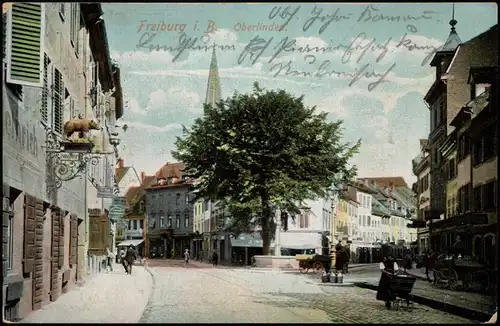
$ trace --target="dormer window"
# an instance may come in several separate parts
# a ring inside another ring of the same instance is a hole
[[[485,92],[489,90],[491,85],[489,84],[483,83],[480,83],[476,84],[471,84],[471,99],[473,99],[481,95]]]
[[[139,210],[141,213],[144,212],[144,201],[141,201],[139,204]]]

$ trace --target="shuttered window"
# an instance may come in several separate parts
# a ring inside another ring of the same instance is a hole
[[[76,55],[78,56],[80,51],[79,41],[80,21],[80,8],[78,3],[74,3],[76,4],[71,4],[71,18],[70,35],[70,39],[71,43],[75,50]]]
[[[52,127],[54,132],[61,134],[63,127],[63,117],[64,105],[63,107],[65,91],[64,84],[62,75],[58,69],[54,69],[53,92],[53,103],[52,110],[53,118],[52,123],[53,123]]]
[[[74,99],[70,97],[69,103],[70,119],[74,119],[77,118],[76,108],[75,107],[75,103]]]
[[[50,60],[46,53],[45,55],[44,53],[44,64],[43,79],[42,98],[41,109],[40,107],[42,121],[47,124],[49,120],[48,121],[49,113],[49,74]]]
[[[3,41],[2,48],[3,58],[5,58],[6,54],[7,36],[7,20],[8,18],[6,13],[3,13],[2,17],[3,29]]]
[[[39,87],[43,87],[43,58],[40,53],[43,53],[43,28],[42,24],[44,17],[43,4],[37,3],[14,3],[8,13],[9,13],[8,25],[10,24],[10,35],[7,35],[7,48],[9,48],[7,61],[8,63],[7,82],[21,85]]]
[[[65,3],[60,3],[59,6],[59,15],[62,21],[64,22],[65,20]]]

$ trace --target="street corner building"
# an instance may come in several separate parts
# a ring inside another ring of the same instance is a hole
[[[116,151],[111,148],[113,143],[109,128],[123,113],[119,69],[110,59],[102,11],[99,4],[41,3],[14,3],[3,12],[3,72],[5,77],[2,86],[3,114],[3,283],[2,308],[5,321],[17,321],[57,299],[72,288],[79,281],[101,269],[91,264],[98,261],[92,255],[101,256],[110,244],[110,224],[107,219],[104,198],[113,185],[113,164]],[[65,124],[71,121],[71,126],[76,126],[74,138],[64,132]],[[104,227],[99,233],[90,221],[92,216]]]
[[[499,160],[498,127],[498,24],[466,42],[461,41],[456,30],[457,21],[452,19],[450,35],[444,47],[436,53],[430,65],[436,69],[436,78],[424,98],[428,106],[431,119],[431,131],[428,138],[420,140],[421,152],[412,162],[414,174],[418,179],[414,186],[419,204],[417,228],[419,237],[419,248],[422,253],[426,248],[441,252],[453,246],[457,239],[461,240],[464,255],[493,269],[498,269],[498,259],[495,255],[498,250],[498,204],[499,200],[498,183]]]

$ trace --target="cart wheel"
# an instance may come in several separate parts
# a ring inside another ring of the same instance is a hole
[[[305,274],[307,273],[309,269],[302,266],[300,267],[299,268],[300,273]]]
[[[399,302],[400,301],[394,301],[393,305],[395,310],[398,311],[400,307]]]
[[[451,279],[449,281],[449,286],[450,290],[457,290],[460,286],[459,282],[455,280]]]
[[[413,310],[413,302],[407,302],[407,311],[410,312]]]
[[[323,272],[324,268],[323,264],[319,262],[315,262],[313,266],[314,269],[317,274],[318,272],[318,274]]]

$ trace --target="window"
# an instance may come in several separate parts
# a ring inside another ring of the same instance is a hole
[[[13,84],[34,87],[43,87],[43,59],[40,55],[43,51],[44,47],[42,42],[43,40],[42,19],[45,20],[44,7],[42,3],[14,3],[8,11],[7,28],[10,32],[9,43],[5,46],[11,50],[7,52],[7,58],[6,62],[8,62],[6,77],[6,82]]]
[[[476,84],[472,84],[470,85],[471,91],[471,99],[473,99],[479,96],[485,92],[491,86],[488,84],[484,84],[478,83]]]
[[[133,230],[137,230],[138,229],[137,225],[138,227],[137,223],[137,220],[133,220]]]
[[[458,142],[458,161],[460,161],[467,157],[470,153],[470,139],[464,135],[463,135],[459,137]]]
[[[469,211],[470,209],[470,201],[471,185],[470,183],[458,189],[458,210],[460,213],[464,213]]]
[[[164,228],[165,226],[165,220],[164,216],[161,216],[160,219],[160,228]]]
[[[485,211],[490,210],[496,207],[495,188],[495,182],[493,181],[478,187],[474,188],[474,201],[475,207],[474,207],[476,211]]]
[[[62,134],[63,128],[63,115],[64,111],[63,107],[65,92],[63,77],[59,70],[55,67],[53,78],[53,85],[52,118],[52,125],[53,131],[59,134]]]
[[[496,155],[496,130],[494,122],[488,126],[483,132],[481,136],[474,142],[473,149],[473,162],[472,162],[474,166],[485,162]]]
[[[190,194],[186,193],[185,198],[185,204],[188,205],[189,203],[189,195]]]
[[[371,217],[369,216],[367,216],[367,226],[370,227],[371,225]]]
[[[144,212],[144,201],[141,201],[139,205],[139,212],[142,212],[140,213]]]
[[[144,230],[144,220],[141,219],[139,225],[140,229]]]
[[[71,17],[70,36],[70,40],[71,44],[75,49],[75,53],[78,58],[79,52],[79,42],[80,20],[80,5],[77,3],[72,3],[74,4],[70,4],[71,8]]]
[[[176,228],[180,228],[181,219],[180,214],[177,214],[176,217]]]
[[[167,225],[167,227],[172,227],[172,216],[168,216]]]
[[[185,214],[184,219],[184,227],[187,227],[185,228],[189,227],[189,214]]]
[[[128,230],[132,230],[132,222],[130,219],[128,222]]]
[[[180,198],[181,194],[179,193],[177,193],[176,196],[176,205],[179,205],[180,203]]]
[[[6,239],[4,239],[4,242],[7,243],[7,248],[5,248],[4,253],[6,253],[7,257],[5,262],[7,271],[9,271],[12,269],[13,259],[13,245],[14,247],[13,240],[13,215],[9,214],[7,215],[4,211],[4,220],[7,216],[7,224],[6,227],[4,224],[5,230],[5,231],[4,235]],[[4,277],[6,276],[5,274]]]
[[[366,226],[366,217],[367,216],[363,215],[362,220],[362,226]]]
[[[59,15],[62,21],[64,22],[65,20],[65,3],[61,3],[57,6],[59,6]]]

